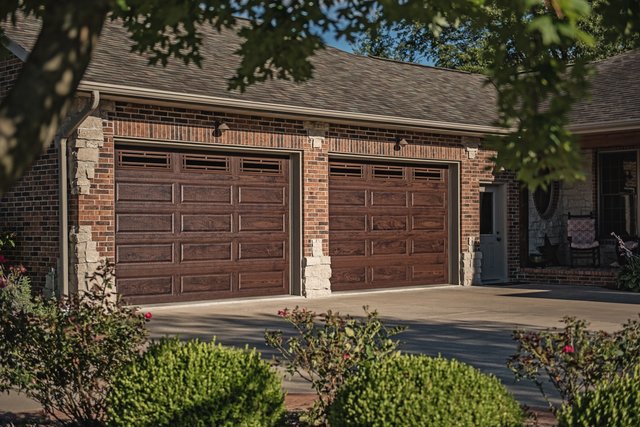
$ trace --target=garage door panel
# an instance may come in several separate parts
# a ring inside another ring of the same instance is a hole
[[[156,295],[172,295],[173,276],[162,276],[160,277],[149,277],[127,278],[118,278],[117,290],[120,294],[125,297]]]
[[[239,232],[255,232],[257,231],[264,232],[270,231],[273,232],[284,232],[286,229],[286,216],[284,213],[279,215],[261,215],[239,214]]]
[[[365,231],[367,224],[367,215],[355,214],[357,215],[336,215],[331,217],[331,229],[334,231]]]
[[[232,232],[232,214],[223,215],[189,214],[188,214],[181,214],[181,232]]]
[[[239,290],[244,291],[246,290],[251,291],[257,289],[279,289],[285,287],[285,276],[284,272],[263,271],[265,272],[239,273]]]
[[[225,260],[232,261],[232,244],[230,243],[183,243],[181,246],[181,262],[198,261],[210,261]]]
[[[444,237],[439,239],[411,239],[411,254],[422,254],[443,253],[446,249],[445,241]]]
[[[374,190],[370,192],[370,202],[372,207],[376,207],[380,206],[387,207],[407,207],[407,193],[404,191],[388,191]]]
[[[205,275],[181,275],[181,292],[184,293],[221,292],[232,292],[232,274],[207,274]]]
[[[332,265],[332,284],[336,283],[339,284],[357,284],[366,282],[366,267],[341,267]]]
[[[116,250],[116,262],[122,265],[124,264],[143,263],[173,263],[173,251],[174,247],[173,244],[141,244],[139,245],[117,245]]]
[[[232,201],[232,187],[228,185],[224,186],[196,185],[188,184],[184,184],[180,185],[181,203],[197,203],[212,204],[231,205]]]
[[[443,215],[437,216],[433,216],[433,214],[427,215],[417,215],[412,217],[412,230],[431,231],[446,231],[446,217]]]
[[[116,214],[116,232],[121,233],[143,233],[147,232],[164,233],[173,233],[173,214],[153,214],[141,213],[137,214],[133,213],[129,213],[125,214]]]
[[[333,206],[347,206],[364,207],[366,203],[366,190],[358,189],[356,190],[336,190],[329,193],[329,203]]]
[[[246,204],[275,205],[285,206],[286,196],[285,198],[286,190],[284,186],[279,186],[275,188],[271,187],[248,187],[242,186],[238,188],[239,194],[239,204],[242,205]]]
[[[118,182],[116,185],[116,201],[121,202],[143,202],[166,203],[173,203],[174,187],[172,183],[144,183]]]
[[[329,249],[330,256],[334,257],[349,256],[364,256],[366,253],[367,239],[351,239],[349,240],[331,240],[331,243]]]
[[[378,240],[371,240],[371,249],[370,253],[372,256],[379,255],[403,255],[407,253],[407,243],[405,240],[389,239],[382,239]]]
[[[431,282],[437,282],[444,283],[445,278],[446,274],[445,270],[442,264],[438,265],[416,265],[411,267],[411,280],[425,280]]]
[[[122,149],[116,149],[116,262],[118,291],[130,302],[139,304],[244,296],[285,294],[289,292],[289,179],[287,159],[237,155],[167,150],[168,154],[161,149],[139,150],[125,157],[130,164],[124,168],[120,160]],[[149,161],[151,166],[139,166]],[[162,168],[157,165],[166,162]]]
[[[371,267],[371,279],[373,283],[379,282],[381,284],[393,283],[394,282],[402,283],[407,281],[407,267],[404,265],[396,265],[394,266],[385,266]]]
[[[239,243],[239,260],[256,259],[285,259],[285,241],[280,242],[258,243]]]
[[[387,165],[366,161],[349,163],[334,162],[330,165],[329,252],[332,257],[332,289],[336,291],[387,287],[446,283],[448,276],[448,196],[447,169],[439,166],[418,166],[394,164]],[[348,203],[356,190],[360,196],[357,203]],[[360,172],[358,182],[346,172]]]
[[[371,231],[406,231],[407,227],[408,220],[407,216],[385,216],[377,215],[371,217]]]
[[[417,207],[442,208],[442,209],[446,208],[446,194],[444,193],[429,191],[431,192],[422,191],[418,192],[412,192],[411,194],[412,206]]]

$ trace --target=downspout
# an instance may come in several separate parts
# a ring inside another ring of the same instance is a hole
[[[68,138],[79,126],[82,122],[98,108],[100,101],[100,93],[97,89],[91,92],[91,100],[79,111],[71,115],[63,122],[55,136],[54,142],[59,151],[59,197],[60,261],[58,284],[58,295],[69,295],[69,234],[68,211],[68,170],[67,147]]]

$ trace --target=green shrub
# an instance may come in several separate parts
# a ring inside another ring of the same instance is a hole
[[[329,410],[330,426],[425,426],[440,427],[459,426],[479,427],[522,426],[524,414],[518,404],[496,377],[479,372],[474,368],[458,361],[424,356],[412,356],[402,355],[380,362],[368,363],[340,389],[336,398]]]
[[[182,343],[176,339],[166,339],[151,345],[147,352],[118,376],[109,400],[108,424],[115,426],[275,426],[284,414],[284,398],[279,379],[257,352],[227,348],[215,344],[196,341]]]
[[[110,291],[110,270],[106,267],[103,275],[97,274],[90,290],[68,297],[44,300],[40,296],[27,301],[29,283],[16,275],[0,292],[0,391],[16,390],[41,404],[47,414],[68,424],[85,426],[100,425],[104,421],[106,400],[114,373],[137,358],[142,347],[146,342],[145,317],[133,308],[123,305]],[[22,273],[21,269],[14,268],[12,274]]]
[[[386,327],[380,319],[376,311],[370,312],[365,305],[366,319],[355,319],[348,315],[344,316],[330,310],[321,314],[302,308],[280,310],[278,314],[292,325],[296,333],[285,341],[282,331],[265,331],[266,344],[280,351],[276,360],[276,364],[284,366],[289,375],[297,375],[309,382],[317,395],[313,407],[299,417],[303,423],[317,425],[326,423],[326,410],[333,400],[339,388],[361,363],[369,361],[382,360],[396,354],[399,342],[390,338],[403,331],[404,327]]]
[[[609,383],[603,383],[594,389],[578,395],[573,406],[565,405],[558,415],[559,427],[582,427],[601,426],[634,427],[640,426],[640,368],[636,368],[635,374],[618,377]]]
[[[626,264],[622,266],[617,276],[616,284],[618,289],[636,292],[640,292],[640,257],[636,256],[632,256],[627,259]]]

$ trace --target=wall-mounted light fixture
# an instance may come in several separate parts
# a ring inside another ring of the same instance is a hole
[[[396,151],[400,151],[402,147],[407,146],[408,144],[407,140],[403,138],[397,137],[395,140],[395,144],[393,148],[395,152]]]
[[[220,137],[222,136],[224,132],[230,130],[230,127],[225,123],[217,119],[214,123],[212,134],[215,137]]]

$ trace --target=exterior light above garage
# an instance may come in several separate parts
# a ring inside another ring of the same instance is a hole
[[[393,148],[394,148],[394,151],[400,151],[402,147],[403,147],[409,144],[408,143],[407,140],[403,138],[397,137],[396,140],[396,142]]]
[[[214,128],[212,134],[215,137],[220,137],[224,134],[223,133],[229,130],[230,130],[230,126],[225,123],[221,121],[217,120],[214,123]]]

